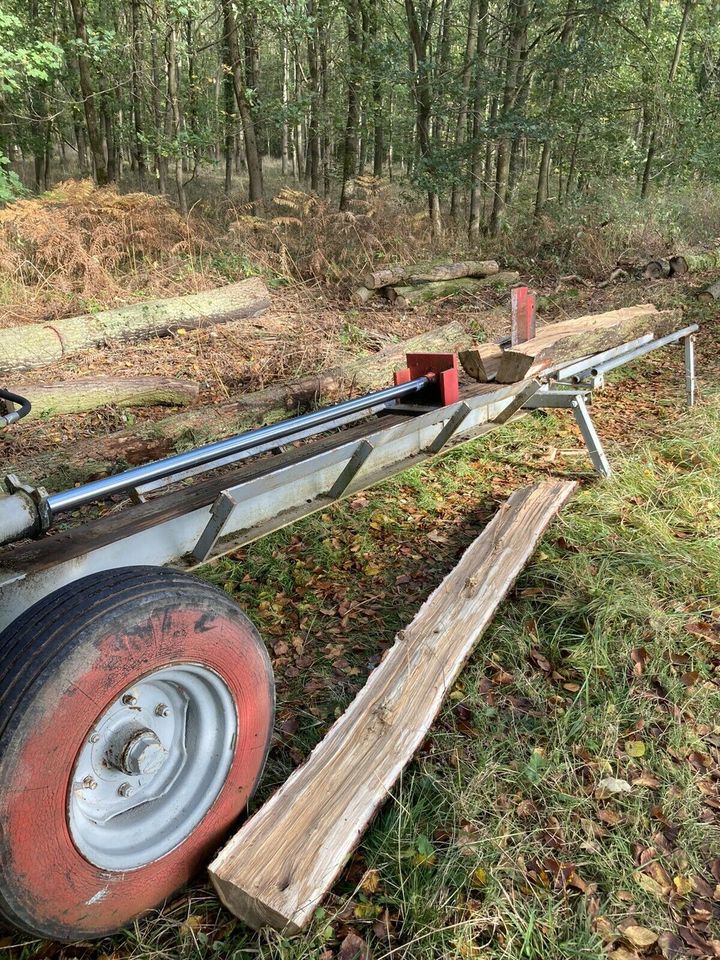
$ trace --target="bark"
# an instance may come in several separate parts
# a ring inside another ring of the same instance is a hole
[[[63,448],[29,458],[20,464],[13,464],[13,470],[52,490],[59,489],[174,453],[179,445],[187,447],[188,437],[192,436],[195,446],[289,417],[314,405],[325,405],[382,388],[392,383],[393,372],[404,365],[407,352],[451,352],[472,346],[472,339],[457,322],[453,322],[395,345],[379,353],[367,354],[342,366],[320,371],[316,375],[251,393],[212,407],[200,406],[160,420],[141,423],[127,430],[77,443],[71,449]],[[268,335],[276,338],[277,332],[274,326]]]
[[[94,164],[96,181],[101,187],[109,182],[107,166],[103,145],[103,140],[96,108],[95,95],[92,84],[89,60],[85,52],[88,45],[88,36],[85,18],[84,0],[70,0],[78,46],[77,58],[81,93],[82,97],[89,142]]]
[[[427,283],[416,286],[391,287],[388,291],[390,300],[400,307],[408,307],[452,296],[463,294],[474,294],[488,288],[502,288],[510,286],[518,282],[520,275],[516,272],[509,271],[495,274],[481,279],[465,278]]]
[[[472,79],[473,64],[477,49],[478,15],[478,0],[470,0],[466,38],[466,44],[463,68],[461,76],[460,108],[456,124],[455,137],[455,146],[460,154],[466,141],[470,90]],[[450,215],[453,220],[457,218],[460,199],[460,185],[456,180],[453,184],[451,196]]]
[[[359,0],[345,0],[347,31],[348,63],[347,92],[347,110],[343,146],[343,157],[341,191],[339,209],[347,210],[350,198],[349,185],[356,175],[358,166],[358,144],[360,101],[360,75],[362,67],[359,56],[362,45],[362,26]]]
[[[139,184],[141,190],[145,190],[147,169],[144,136],[144,122],[142,96],[142,23],[141,4],[140,0],[131,0],[130,8],[131,22],[132,47],[131,91],[134,136],[133,149]]]
[[[678,327],[678,313],[671,311],[659,313],[652,304],[643,304],[606,313],[548,325],[540,329],[535,338],[505,350],[496,378],[498,383],[513,383],[541,373],[560,363],[566,362],[621,345],[648,333],[660,336],[670,332]]]
[[[413,284],[426,281],[455,279],[465,277],[484,277],[499,273],[498,261],[488,260],[486,261],[462,261],[454,263],[432,263],[426,262],[403,265],[396,264],[381,268],[364,276],[362,282],[365,287],[373,289],[400,284]]]
[[[691,254],[677,255],[669,259],[672,274],[680,276],[690,273],[698,273],[713,270],[720,267],[720,249],[703,254]]]
[[[232,0],[222,0],[224,40],[229,52],[236,100],[242,124],[248,178],[249,198],[254,214],[260,216],[264,210],[263,172],[258,146],[255,123],[248,99],[244,66],[241,56],[239,37],[236,15],[232,5]]]
[[[298,933],[307,925],[357,845],[362,834],[425,737],[444,700],[488,624],[534,552],[544,532],[576,490],[576,482],[552,480],[516,491],[424,604],[409,625],[404,628],[347,711],[336,722],[308,759],[236,834],[210,865],[210,877],[223,903],[244,922],[255,928],[270,926],[289,934]],[[322,843],[308,842],[311,836],[322,837]]]
[[[64,381],[51,386],[32,384],[14,384],[15,390],[22,396],[27,396],[31,401],[32,409],[23,422],[38,418],[45,418],[67,414],[80,414],[106,406],[122,407],[171,406],[182,406],[196,402],[199,395],[199,386],[190,382],[168,378],[147,376],[136,378],[85,378],[73,381]]]
[[[165,335],[179,328],[190,329],[262,315],[271,303],[266,284],[258,278],[251,278],[231,285],[206,292],[162,300],[138,303],[93,314],[55,321],[51,326],[27,325],[0,329],[0,374],[39,367],[108,341],[129,342]]]
[[[488,0],[479,0],[475,66],[475,76],[473,100],[472,134],[473,142],[470,174],[471,182],[468,227],[469,236],[471,240],[479,238],[482,210],[484,152],[482,146],[482,132],[483,120],[487,106],[487,95],[483,81],[483,69],[485,65],[487,42]]]
[[[188,216],[188,205],[185,189],[180,141],[183,125],[179,99],[178,69],[177,54],[177,33],[175,25],[171,24],[166,41],[167,85],[167,100],[170,113],[169,122],[171,138],[174,143],[174,175],[180,213],[184,216]],[[171,12],[168,7],[168,19]]]
[[[661,259],[650,261],[645,267],[643,271],[643,278],[648,279],[659,279],[669,277],[672,272],[671,260],[662,258]]]
[[[501,124],[505,126],[509,123],[511,111],[515,105],[523,59],[523,50],[526,42],[528,13],[529,5],[528,0],[509,0],[508,9],[512,14],[506,61],[506,76],[503,95],[502,111],[500,115]],[[506,206],[510,168],[512,141],[508,133],[504,133],[498,138],[493,205],[490,220],[489,231],[492,236],[497,236],[501,230]]]
[[[317,194],[321,193],[321,168],[319,115],[321,103],[320,78],[320,66],[318,48],[318,23],[319,13],[317,0],[307,0],[307,15],[310,22],[307,35],[307,47],[310,101],[307,137],[307,165],[306,174],[309,178],[311,190]]]

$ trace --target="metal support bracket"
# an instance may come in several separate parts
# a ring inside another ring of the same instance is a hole
[[[526,409],[571,409],[582,435],[595,470],[602,476],[609,477],[612,472],[609,462],[606,456],[599,436],[590,416],[587,403],[587,397],[592,395],[587,390],[555,390],[543,388],[532,396],[525,404]]]
[[[430,453],[438,453],[456,432],[470,413],[470,408],[466,403],[462,402],[457,408],[427,448]]]
[[[210,517],[191,554],[201,563],[208,558],[223,530],[234,509],[238,506],[238,502],[229,491],[223,491],[212,506]]]
[[[355,477],[361,468],[366,462],[375,449],[374,445],[369,440],[363,440],[358,446],[346,465],[341,472],[331,488],[328,495],[332,499],[339,499]]]
[[[686,385],[686,395],[688,407],[694,407],[696,402],[696,381],[695,358],[695,334],[690,334],[683,339],[684,348]]]

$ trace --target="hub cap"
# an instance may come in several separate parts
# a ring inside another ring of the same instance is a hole
[[[69,829],[75,846],[88,861],[104,870],[129,871],[158,859],[179,845],[198,826],[220,792],[230,769],[236,740],[237,716],[232,697],[223,680],[215,672],[194,663],[155,670],[127,690],[100,716],[80,749],[72,778],[68,801]]]

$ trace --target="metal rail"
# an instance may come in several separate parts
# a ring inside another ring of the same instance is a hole
[[[276,441],[286,440],[301,431],[305,433],[311,428],[321,428],[338,419],[381,405],[389,405],[394,401],[418,393],[432,381],[427,377],[420,377],[406,384],[392,387],[307,414],[241,434],[83,485],[74,489],[51,495],[47,499],[47,506],[51,515],[76,509],[89,503],[186,470]]]

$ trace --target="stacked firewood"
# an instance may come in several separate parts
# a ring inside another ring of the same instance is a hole
[[[364,277],[362,286],[355,290],[354,299],[359,303],[366,303],[376,295],[400,307],[408,307],[459,294],[475,293],[487,287],[503,288],[517,284],[520,274],[512,271],[501,271],[496,260],[464,261],[448,263],[433,263],[395,264],[379,268]]]

